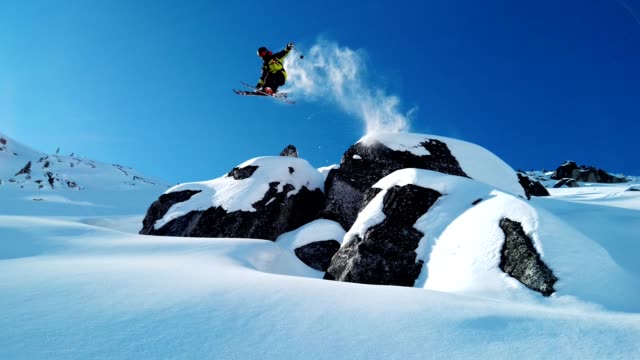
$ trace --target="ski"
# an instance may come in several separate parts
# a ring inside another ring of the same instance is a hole
[[[268,96],[289,104],[295,104],[295,101],[291,100],[287,98],[287,93],[283,93],[269,94],[260,90],[258,90],[246,83],[241,82],[241,84],[249,88],[253,89],[253,91],[240,90],[232,89],[234,93],[243,96]]]
[[[270,95],[255,91],[250,91],[242,90],[232,89],[234,93],[239,94],[237,95],[252,96],[266,96],[264,95],[270,96]],[[282,98],[287,98],[289,94],[285,93],[277,93],[273,96],[275,97]]]

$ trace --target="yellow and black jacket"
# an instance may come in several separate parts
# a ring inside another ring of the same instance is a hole
[[[287,74],[284,68],[283,61],[288,55],[291,50],[292,49],[288,47],[283,50],[275,54],[269,54],[263,57],[263,64],[261,68],[262,72],[258,85],[263,86],[268,76],[272,74],[282,73],[286,81]]]

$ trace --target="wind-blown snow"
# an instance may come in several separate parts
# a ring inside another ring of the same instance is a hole
[[[249,177],[245,179],[237,180],[230,176],[223,176],[209,181],[180,184],[169,189],[166,193],[190,190],[201,191],[191,197],[188,201],[175,204],[170,208],[163,218],[159,219],[154,225],[157,230],[172,220],[193,211],[201,211],[214,207],[221,207],[228,212],[239,211],[256,211],[253,204],[263,199],[269,188],[269,183],[278,182],[277,188],[278,192],[282,192],[287,184],[291,185],[295,188],[286,195],[290,196],[296,194],[304,187],[312,191],[316,189],[324,190],[324,176],[303,159],[293,157],[277,156],[252,158],[237,167],[242,168],[249,166],[258,166],[257,170]]]
[[[484,148],[475,144],[455,139],[439,136],[410,133],[398,133],[383,132],[366,135],[357,142],[367,145],[378,141],[393,150],[400,151],[407,151],[419,156],[429,155],[428,151],[420,144],[431,139],[437,140],[446,144],[464,172],[474,180],[484,182],[506,192],[525,197],[524,191],[518,182],[517,174],[511,167],[498,157]]]
[[[366,57],[362,50],[355,50],[327,40],[321,39],[309,49],[304,60],[299,59],[294,52],[284,60],[288,75],[287,92],[296,93],[303,93],[306,99],[318,98],[335,102],[340,108],[348,113],[353,114],[364,121],[367,133],[383,131],[393,132],[406,131],[410,126],[411,118],[416,109],[402,113],[400,97],[389,94],[382,88],[372,87],[367,70]]]

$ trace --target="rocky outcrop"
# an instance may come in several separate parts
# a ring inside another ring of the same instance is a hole
[[[154,230],[154,225],[157,220],[163,218],[172,206],[178,203],[184,202],[190,199],[194,195],[200,192],[195,190],[185,190],[183,191],[173,192],[162,194],[149,208],[143,221],[143,227],[139,234],[152,234]]]
[[[141,230],[140,234],[191,237],[255,238],[259,239],[274,240],[283,233],[294,229],[314,219],[322,207],[324,196],[319,189],[311,191],[306,188],[301,189],[296,195],[288,196],[293,187],[285,185],[283,191],[278,191],[278,183],[269,183],[269,189],[261,200],[252,205],[257,211],[237,211],[229,212],[219,205],[202,211],[192,211],[169,222],[158,229],[152,227],[145,227]],[[143,223],[154,224],[157,219],[148,212]]]
[[[28,176],[31,175],[31,170],[32,162],[30,161],[28,161],[26,165],[18,172],[15,175],[15,176],[24,175]]]
[[[503,231],[505,236],[505,241],[501,253],[501,258],[499,267],[510,276],[516,279],[529,288],[542,294],[548,296],[555,292],[553,286],[557,280],[553,273],[542,260],[534,247],[531,239],[525,234],[521,224],[504,217],[500,222],[500,227]]]
[[[581,168],[573,171],[572,176],[575,180],[582,182],[599,183],[619,183],[626,182],[626,179],[620,178],[609,174],[605,171],[601,169],[597,169],[593,167],[587,167],[585,168]]]
[[[287,233],[281,235],[276,241],[278,245],[292,252],[304,263],[314,269],[320,271],[326,271],[334,255],[339,249],[344,237],[345,233],[344,229],[336,222],[325,219],[318,219],[306,224],[299,228]]]
[[[571,161],[567,161],[561,165],[555,170],[551,176],[551,179],[556,180],[560,180],[566,178],[572,178],[573,171],[578,169],[578,165],[575,162]]]
[[[326,272],[330,264],[332,258],[340,248],[340,243],[335,240],[327,240],[323,241],[317,241],[302,246],[295,249],[294,252],[300,260],[310,267],[316,270]]]
[[[242,180],[247,179],[253,175],[254,173],[258,168],[258,166],[244,166],[246,167],[239,168],[237,167],[232,169],[227,175],[227,176],[232,177],[236,180]]]
[[[386,217],[382,222],[367,229],[360,234],[354,234],[340,249],[334,256],[324,278],[341,281],[385,285],[413,286],[423,266],[423,262],[417,259],[416,249],[420,240],[425,235],[413,227],[418,218],[425,214],[441,195],[436,191],[409,184],[405,186],[395,186],[391,188],[384,194],[382,211]]]
[[[252,238],[274,240],[282,234],[297,228],[317,218],[324,203],[324,195],[321,189],[321,175],[304,160],[272,157],[256,158],[253,163],[240,166],[233,169],[224,177],[207,182],[180,185],[160,197],[149,209],[144,219],[141,234],[192,237]],[[248,204],[235,207],[228,204],[234,201]],[[264,171],[260,172],[263,163]],[[308,184],[319,184],[312,187]],[[281,177],[277,180],[272,176]],[[301,172],[296,171],[297,166]]]
[[[626,179],[614,176],[601,169],[598,169],[592,166],[578,166],[574,161],[567,161],[555,170],[550,179],[559,180],[566,178],[571,178],[579,182],[602,183],[617,183],[626,182]]]
[[[571,178],[564,178],[560,180],[555,184],[553,186],[554,188],[569,187],[571,188],[576,187],[580,187],[580,186],[575,179]]]
[[[363,203],[365,191],[382,178],[397,170],[407,168],[414,168],[431,170],[447,174],[468,177],[445,143],[434,139],[427,139],[419,145],[430,154],[420,156],[408,151],[393,150],[381,143],[376,141],[369,145],[358,143],[350,147],[343,156],[339,167],[330,171],[325,184],[325,191],[327,199],[322,215],[325,218],[339,222],[345,229],[349,229],[354,222]]]
[[[296,147],[292,145],[288,145],[288,146],[284,148],[280,154],[280,156],[294,157],[298,158],[298,151]]]
[[[517,174],[519,181],[525,192],[529,200],[532,196],[540,196],[538,197],[546,196],[550,196],[550,194],[546,188],[538,181],[532,179],[526,175],[521,173]]]

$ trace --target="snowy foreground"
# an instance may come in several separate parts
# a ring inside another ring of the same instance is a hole
[[[29,174],[0,174],[0,259],[0,359],[496,359],[640,359],[640,191],[628,191],[639,183],[607,185],[581,183],[579,188],[550,189],[551,197],[526,201],[465,178],[403,169],[379,184],[383,189],[396,184],[423,182],[461,200],[437,206],[414,226],[424,231],[429,245],[416,250],[427,266],[414,287],[375,286],[322,280],[323,273],[305,266],[291,250],[311,241],[352,236],[335,223],[320,219],[274,241],[244,239],[181,238],[138,235],[146,209],[168,187],[140,179],[130,169],[57,156],[46,168],[58,171],[50,190],[40,188],[42,156],[29,149],[5,148],[5,157],[19,165],[32,160],[33,168]],[[556,293],[546,298],[497,270],[497,253],[504,235],[491,226],[503,210],[519,221],[532,236],[538,251],[557,276]],[[378,199],[362,210],[373,214],[368,219],[377,219]],[[460,206],[478,198],[486,199],[470,209]],[[242,199],[224,197],[225,203],[243,204]],[[360,231],[366,224],[357,223],[350,232]],[[71,182],[85,188],[63,187]],[[103,183],[95,184],[95,171]]]
[[[640,294],[637,287],[640,270],[636,255],[640,252],[640,192],[623,192],[629,184],[552,190],[553,198],[538,198],[531,200],[547,229],[560,229],[570,246],[586,238],[596,241],[600,247],[573,249],[553,261],[571,267],[582,265],[588,273],[592,261],[602,261],[611,266],[610,272],[599,274],[598,284],[628,282],[628,290],[611,297],[607,288],[591,288],[588,280],[579,291],[585,298],[557,294],[547,299],[535,293],[519,298],[442,292],[418,288],[382,287],[319,280],[322,274],[305,266],[287,249],[269,241],[241,239],[205,239],[138,236],[144,206],[139,206],[140,213],[132,216],[56,217],[14,215],[5,207],[0,222],[0,359],[124,358],[315,359],[359,358],[403,359],[411,358],[476,359],[542,358],[575,359],[640,359]],[[12,191],[4,187],[2,197]]]

